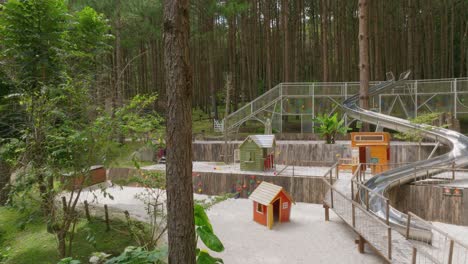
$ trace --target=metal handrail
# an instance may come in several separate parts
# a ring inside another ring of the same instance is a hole
[[[293,84],[302,85],[310,85],[315,84],[313,85],[330,84],[352,84],[359,85],[360,83],[356,81],[357,82],[284,82],[281,84],[286,85],[295,85]],[[468,80],[468,77],[462,77],[458,78],[451,78],[431,79],[412,80],[408,80],[406,81],[410,83],[413,82],[418,81],[418,83],[425,82],[443,82],[456,80],[459,81]],[[370,84],[373,84],[383,82],[381,81],[371,81]]]

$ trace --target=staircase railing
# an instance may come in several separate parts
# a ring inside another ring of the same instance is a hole
[[[250,118],[253,115],[261,111],[270,106],[274,103],[281,98],[282,84],[278,84],[278,85],[261,95],[252,101],[248,103],[226,117],[227,123],[226,121],[227,129],[229,130],[239,125]]]

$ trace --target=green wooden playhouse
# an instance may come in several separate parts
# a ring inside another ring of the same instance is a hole
[[[250,135],[243,141],[239,147],[240,155],[240,171],[264,171],[273,169],[274,165],[274,156],[275,148],[276,144],[274,135]]]

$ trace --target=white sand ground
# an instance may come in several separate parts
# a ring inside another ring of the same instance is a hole
[[[292,207],[291,223],[276,224],[272,231],[263,226],[256,223],[252,220],[252,202],[246,199],[230,199],[213,206],[208,212],[215,231],[225,246],[225,251],[215,255],[223,258],[226,264],[257,264],[266,263],[270,264],[349,263],[385,263],[377,255],[367,248],[365,254],[359,254],[355,242],[356,236],[351,229],[337,216],[331,211],[331,222],[324,222],[324,212],[321,205],[315,204],[298,203]],[[98,188],[84,190],[81,197],[82,203],[85,199],[102,214],[103,204],[107,204],[113,210],[113,214],[123,216],[122,211],[128,210],[133,217],[143,221],[149,221],[143,203],[134,196],[142,193],[144,188],[112,186],[107,188],[106,192],[114,197],[114,199],[106,198]],[[468,245],[468,227],[434,222],[435,225],[456,238]],[[194,194],[196,200],[209,199],[209,196]]]
[[[292,217],[291,222],[274,226],[273,231],[252,221],[252,202],[246,199],[230,199],[212,207],[208,213],[216,232],[226,248],[224,252],[216,255],[223,258],[225,264],[258,264],[265,263],[272,264],[305,263],[383,263],[381,259],[366,248],[366,254],[359,254],[354,241],[356,237],[352,231],[342,220],[332,213],[330,222],[325,222],[323,209],[321,205],[313,204],[299,203],[292,208]],[[133,217],[144,221],[148,219],[142,202],[134,197],[135,195],[142,192],[142,188],[130,187],[113,187],[107,188],[107,192],[115,198],[104,197],[100,190],[85,190],[82,194],[81,201],[87,200],[96,207],[102,207],[105,203],[111,208],[119,210],[128,210]],[[208,199],[206,195],[195,195],[195,199]]]

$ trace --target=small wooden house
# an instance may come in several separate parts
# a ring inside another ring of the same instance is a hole
[[[351,132],[351,137],[352,157],[354,160],[353,172],[358,168],[357,163],[364,163],[371,168],[373,174],[383,172],[389,169],[388,163],[390,162],[390,134],[387,132]]]
[[[250,135],[243,141],[239,147],[240,153],[240,171],[264,171],[272,169],[274,166],[274,156],[275,148],[276,144],[274,135]]]
[[[105,182],[107,180],[106,169],[101,165],[94,165],[96,166],[91,166],[89,170],[89,175],[88,177],[80,176],[76,176],[74,177],[68,174],[64,175],[63,179],[65,186],[66,189],[70,190],[77,189],[82,187],[86,187]]]
[[[272,184],[264,181],[256,188],[250,196],[249,199],[253,201],[253,220],[271,229],[275,223],[290,222],[291,207],[294,202],[290,195],[285,191],[283,187]]]

